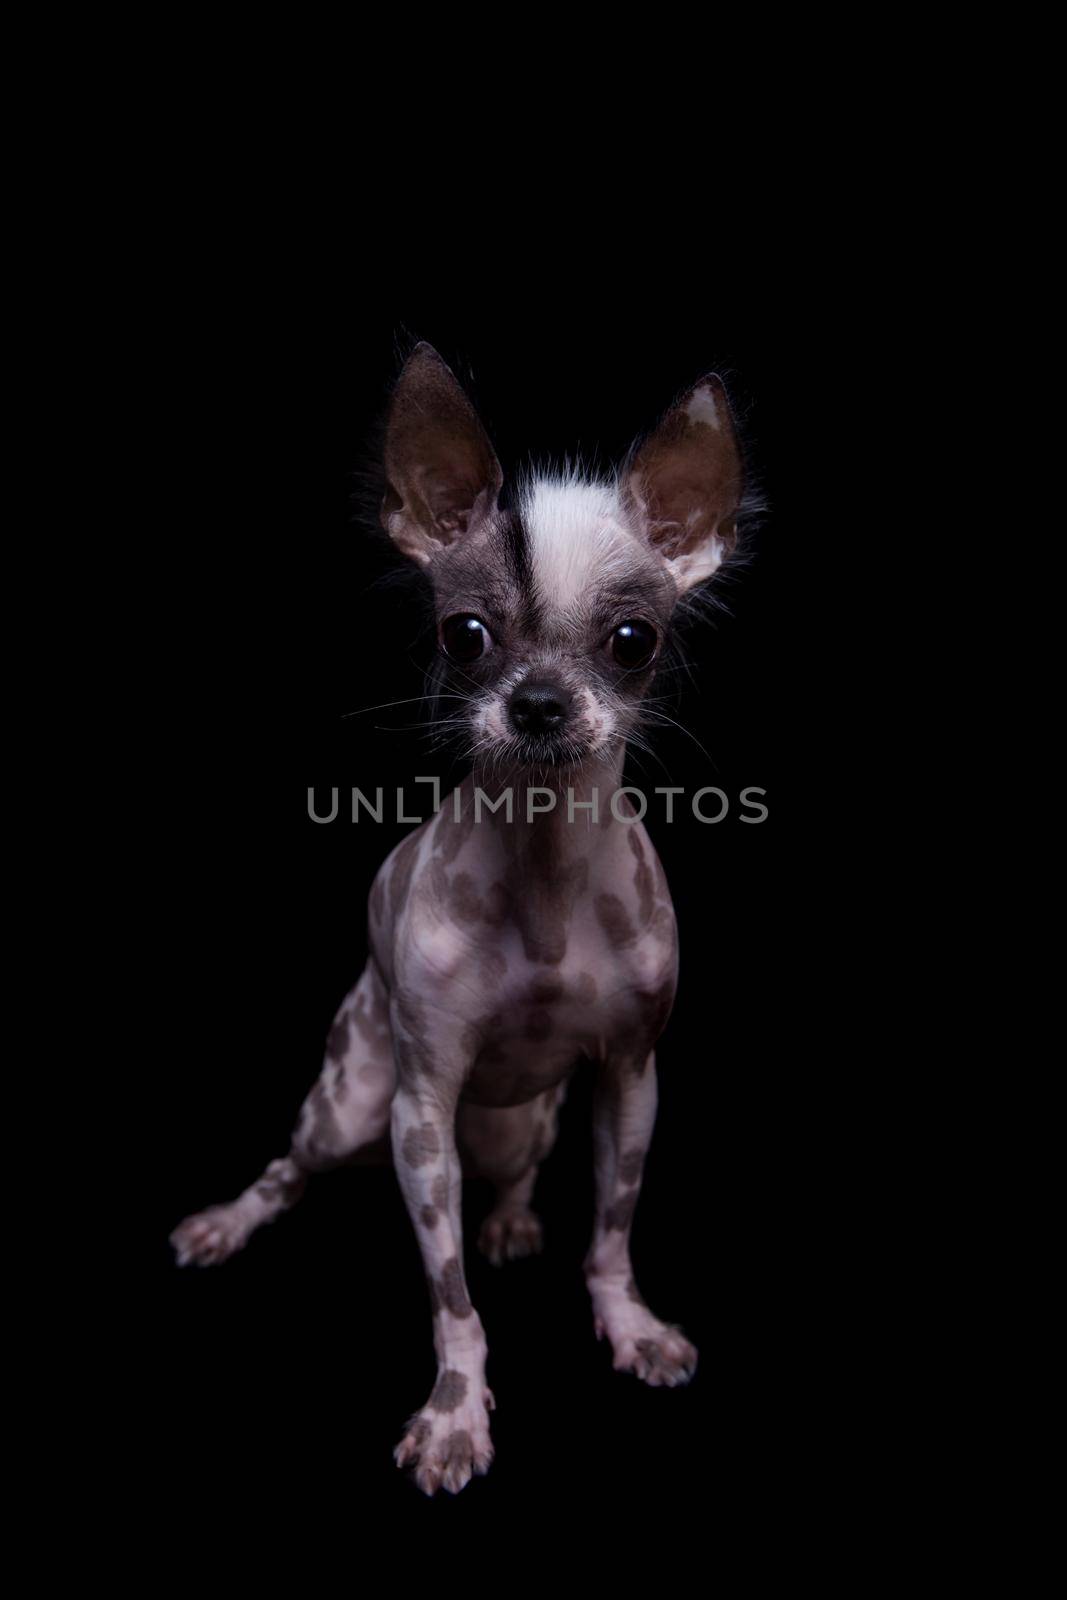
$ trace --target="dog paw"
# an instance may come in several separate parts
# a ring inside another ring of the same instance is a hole
[[[677,1387],[688,1383],[696,1372],[698,1352],[679,1327],[660,1322],[644,1303],[631,1279],[624,1289],[594,1290],[594,1327],[597,1338],[609,1337],[613,1352],[613,1365],[616,1370],[630,1372],[652,1387]]]
[[[698,1357],[696,1349],[677,1327],[667,1325],[661,1333],[634,1341],[632,1352],[624,1346],[622,1354],[616,1350],[614,1365],[617,1370],[629,1371],[652,1387],[675,1387],[687,1384],[695,1373]]]
[[[505,1260],[517,1259],[540,1253],[543,1245],[542,1226],[537,1216],[529,1209],[492,1212],[483,1222],[478,1239],[478,1248],[493,1265],[502,1265]]]
[[[175,1250],[178,1266],[195,1265],[204,1266],[222,1263],[245,1245],[250,1231],[245,1221],[233,1206],[217,1206],[187,1217],[171,1233],[170,1242]]]
[[[492,1394],[486,1389],[481,1407],[469,1405],[443,1414],[434,1407],[433,1396],[425,1409],[410,1419],[404,1436],[393,1455],[398,1467],[410,1468],[413,1481],[423,1493],[432,1497],[440,1488],[454,1495],[464,1488],[473,1475],[485,1475],[494,1457],[489,1432],[487,1408],[493,1409]]]

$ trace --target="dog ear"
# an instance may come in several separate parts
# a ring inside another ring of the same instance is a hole
[[[655,430],[632,451],[621,473],[624,499],[647,541],[661,554],[681,593],[712,575],[736,544],[736,516],[742,499],[743,467],[728,401],[722,381],[710,373],[677,399]]]
[[[503,477],[500,466],[474,408],[447,365],[429,344],[420,342],[405,363],[392,396],[386,426],[384,464],[388,485],[381,509],[382,522],[399,548],[418,563],[427,564],[440,550],[476,530],[494,512]]]

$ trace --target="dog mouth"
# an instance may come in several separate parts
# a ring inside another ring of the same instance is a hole
[[[534,772],[540,770],[564,771],[580,767],[590,753],[587,741],[566,734],[534,735],[524,734],[495,741],[483,752],[490,765],[519,772]]]
[[[580,765],[586,753],[584,745],[563,735],[555,736],[525,736],[515,742],[513,754],[518,765],[525,767],[541,767],[564,768]]]

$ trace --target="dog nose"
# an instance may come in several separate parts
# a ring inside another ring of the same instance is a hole
[[[520,732],[535,734],[557,731],[565,721],[571,700],[570,694],[557,685],[545,682],[529,681],[518,687],[511,696],[509,711],[512,722]]]

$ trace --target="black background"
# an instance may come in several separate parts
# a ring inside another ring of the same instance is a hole
[[[820,403],[792,305],[677,285],[646,304],[602,290],[549,303],[539,294],[452,304],[374,300],[361,314],[316,301],[304,278],[298,299],[239,286],[173,308],[151,325],[167,393],[154,418],[158,469],[146,514],[164,537],[145,629],[167,613],[166,679],[140,726],[144,789],[138,836],[145,869],[146,1025],[152,1042],[150,1239],[128,1349],[159,1494],[194,1480],[201,1500],[279,1505],[279,1540],[307,1504],[344,1504],[415,1527],[526,1516],[539,1505],[668,1506],[673,1517],[758,1517],[790,1502],[810,1463],[820,1404],[810,1365],[848,1341],[848,1322],[828,1313],[827,1280],[848,1267],[847,1246],[829,1260],[823,1233],[836,1199],[824,1163],[827,1119],[842,1112],[819,1069],[819,1032],[808,1024],[812,790],[808,756],[822,596],[808,556],[824,484],[812,463]],[[429,1308],[415,1240],[391,1170],[356,1169],[314,1178],[303,1201],[222,1268],[175,1270],[166,1235],[185,1213],[234,1196],[285,1148],[297,1108],[318,1071],[328,1023],[363,964],[365,901],[374,870],[405,829],[345,821],[344,794],[450,769],[421,739],[419,705],[348,717],[348,712],[419,694],[431,642],[390,550],[352,517],[355,478],[401,355],[415,337],[431,340],[469,385],[503,463],[575,451],[615,460],[681,389],[709,369],[726,373],[765,513],[750,538],[749,563],[720,591],[729,610],[690,630],[673,713],[691,736],[662,728],[653,737],[661,761],[628,768],[637,784],[719,785],[732,800],[726,821],[701,826],[682,803],[672,828],[654,798],[647,818],[679,911],[682,968],[677,1008],[659,1047],[660,1113],[632,1241],[638,1281],[654,1310],[685,1328],[702,1352],[691,1388],[657,1392],[611,1370],[609,1346],[596,1344],[580,1268],[592,1221],[589,1082],[576,1078],[535,1200],[546,1227],[544,1256],[492,1270],[472,1247],[489,1193],[471,1183],[465,1197],[468,1282],[488,1335],[496,1463],[458,1497],[426,1502],[392,1466],[391,1450],[435,1378]],[[308,785],[342,788],[341,820],[318,827],[306,815]],[[742,825],[738,796],[748,784],[766,789],[767,822]]]

